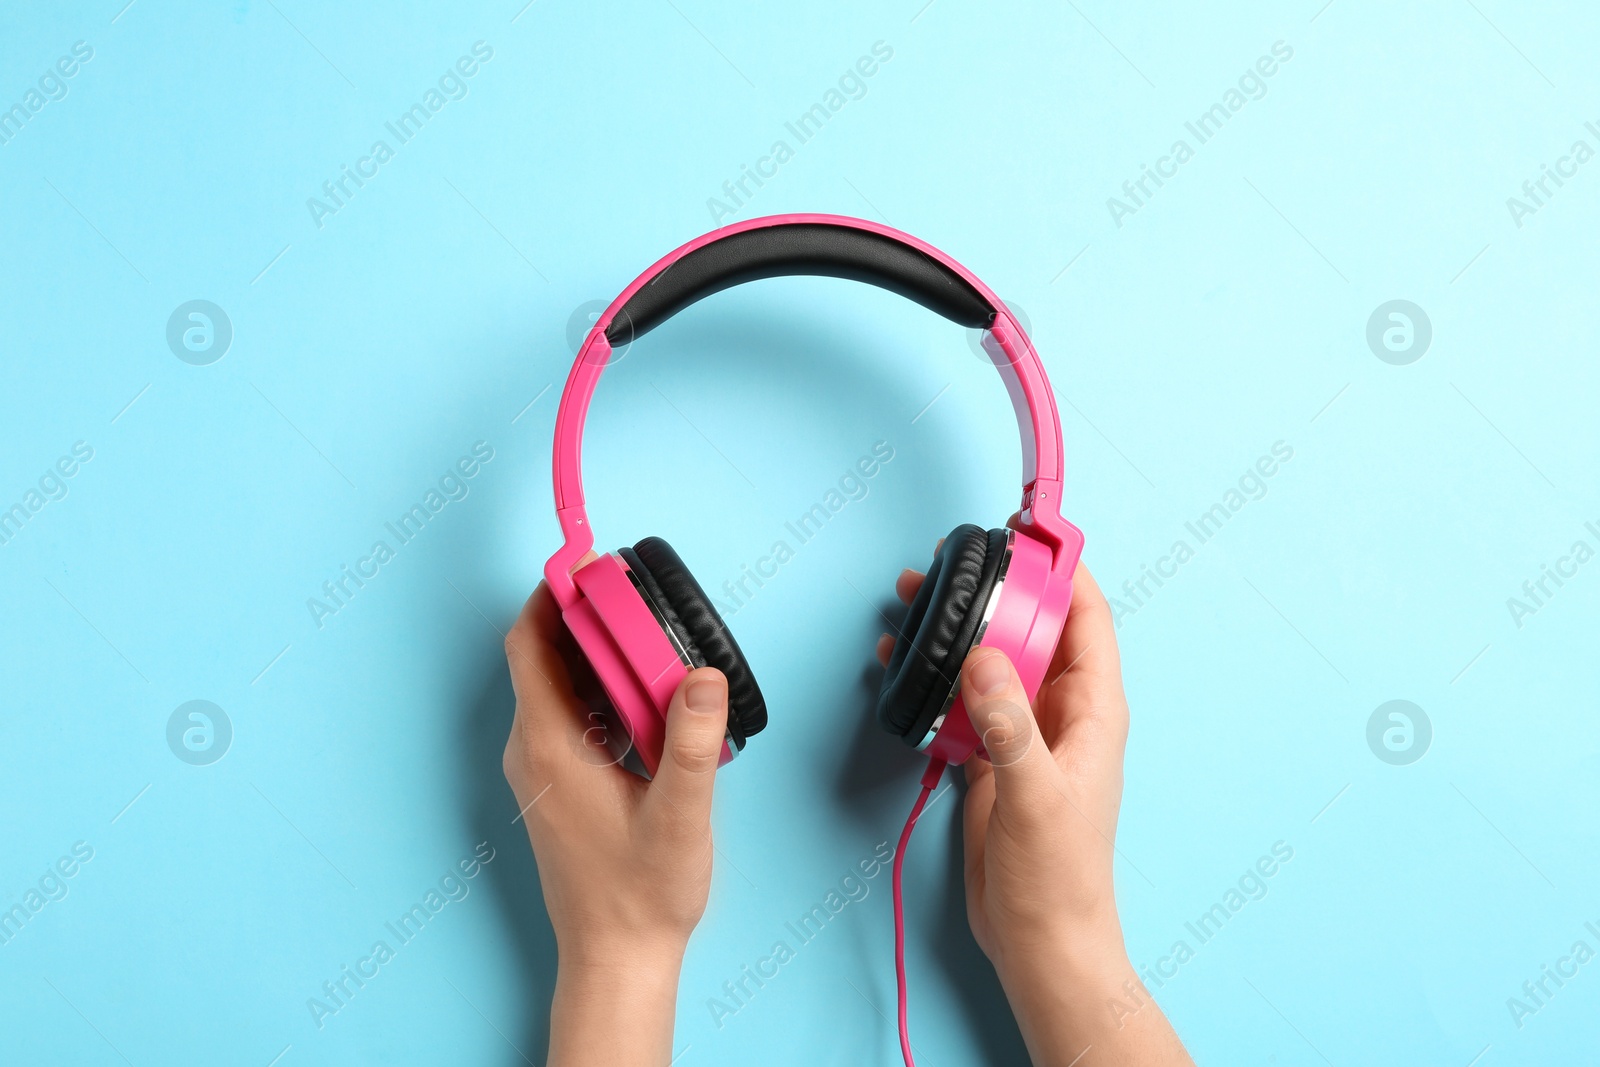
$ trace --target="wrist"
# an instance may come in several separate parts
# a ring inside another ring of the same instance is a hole
[[[1102,985],[1104,976],[1132,971],[1131,963],[1119,939],[1114,942],[1098,939],[1093,941],[1040,938],[999,953],[992,962],[1003,986],[1027,990],[1091,988]]]
[[[666,973],[677,974],[681,967],[687,946],[686,941],[668,937],[653,939],[638,937],[605,937],[557,938],[558,972],[586,979],[608,980],[631,974],[656,975]]]
[[[1119,920],[1114,912],[1091,919],[1026,924],[1000,933],[990,948],[991,962],[1004,983],[1009,974],[1020,981],[1054,975],[1056,982],[1077,977],[1087,978],[1127,962],[1127,957]]]
[[[1068,1062],[1092,1044],[1107,1052],[1140,1048],[1151,1030],[1165,1031],[1168,1024],[1128,958],[1120,937],[1101,932],[1092,936],[1079,935],[1069,939],[1041,937],[996,963],[996,970],[1034,1063]]]
[[[682,961],[657,958],[643,960],[625,957],[612,961],[559,959],[557,968],[556,999],[587,1013],[589,1006],[603,1004],[614,1010],[618,1008],[647,1008],[665,1003],[670,1006],[675,999]]]
[[[683,951],[682,947],[590,942],[582,946],[558,947],[557,979],[552,1003],[550,1065],[652,1065],[669,1061]]]
[[[1032,931],[1032,936],[999,946],[991,961],[1020,1023],[1025,1016],[1081,1016],[1086,1004],[1104,1005],[1129,979],[1138,980],[1126,952],[1118,925],[1117,924]]]

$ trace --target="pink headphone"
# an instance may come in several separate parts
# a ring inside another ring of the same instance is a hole
[[[959,670],[972,647],[998,647],[1012,659],[1031,698],[1036,694],[1065,623],[1084,535],[1060,514],[1064,464],[1059,418],[1043,365],[1026,335],[993,292],[957,262],[924,242],[886,226],[844,216],[793,213],[732,224],[691,241],[659,260],[629,285],[601,315],[580,349],[564,389],[555,427],[553,476],[556,511],[565,542],[547,562],[544,573],[567,625],[605,692],[601,706],[622,728],[607,731],[614,756],[637,773],[654,776],[662,751],[666,709],[678,684],[693,667],[717,666],[729,680],[729,716],[721,763],[729,761],[768,722],[765,702],[747,661],[708,597],[674,550],[662,538],[650,537],[573,569],[595,542],[585,509],[581,470],[582,432],[591,397],[615,347],[626,345],[702,298],[745,281],[792,275],[820,275],[863,281],[896,292],[965,327],[986,329],[984,346],[1010,393],[1022,442],[1023,482],[1019,531],[958,525],[939,549],[895,643],[879,695],[877,717],[882,726],[940,764],[959,763],[983,749],[959,696]]]

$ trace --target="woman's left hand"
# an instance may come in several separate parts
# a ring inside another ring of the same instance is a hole
[[[676,691],[668,711],[664,749],[656,778],[648,782],[621,768],[605,746],[607,725],[574,692],[573,671],[588,670],[565,627],[550,590],[541,582],[504,643],[516,696],[516,713],[502,762],[528,830],[558,950],[558,976],[551,1019],[550,1065],[669,1063],[678,975],[689,936],[703,914],[708,899],[713,857],[710,817],[714,779],[727,724],[727,683],[713,667],[692,671]]]

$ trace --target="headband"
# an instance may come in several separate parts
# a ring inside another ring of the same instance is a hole
[[[583,343],[565,385],[555,425],[553,479],[556,510],[567,546],[551,560],[546,575],[563,606],[573,593],[569,570],[594,543],[586,515],[581,468],[582,433],[593,393],[615,347],[630,343],[700,299],[744,282],[784,276],[815,275],[861,281],[898,293],[961,325],[987,330],[984,348],[1005,382],[1018,421],[1023,461],[1022,523],[1036,523],[1058,544],[1063,455],[1058,413],[1045,370],[1029,339],[994,293],[960,264],[931,245],[887,226],[850,217],[820,214],[793,214],[765,217],[729,225],[693,240],[664,256],[632,282],[601,315]]]

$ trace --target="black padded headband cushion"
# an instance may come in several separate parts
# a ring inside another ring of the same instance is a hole
[[[783,276],[809,275],[835,277],[869,283],[896,292],[968,328],[988,328],[997,312],[972,284],[945,263],[894,237],[850,226],[824,223],[786,223],[737,232],[692,250],[675,261],[628,299],[604,332],[613,347],[630,342],[702,298],[744,282]]]
[[[637,576],[696,667],[709,666],[719,669],[727,678],[729,699],[729,731],[737,748],[742,748],[748,738],[766,727],[768,719],[764,698],[744,655],[707,596],[674,549],[662,538],[646,537],[631,549],[621,548],[618,553]]]
[[[913,743],[919,742],[942,710],[974,641],[1004,556],[1009,533],[1003,529],[985,531],[973,524],[962,524],[947,537],[935,557],[910,608],[895,644],[881,685],[877,710],[878,721],[885,729]]]

